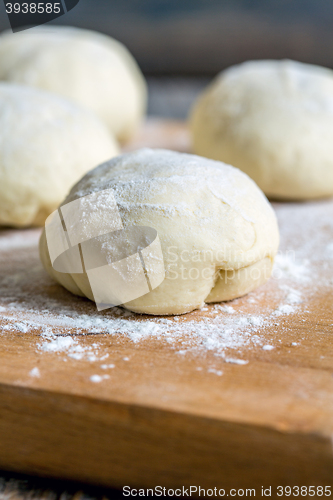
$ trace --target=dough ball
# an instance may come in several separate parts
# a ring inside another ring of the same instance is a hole
[[[15,33],[7,31],[0,36],[0,79],[13,82],[37,87],[57,93],[91,109],[106,123],[110,131],[121,141],[129,139],[138,125],[144,113],[146,105],[146,85],[142,74],[132,56],[123,45],[110,37],[96,32],[76,28],[51,26]]]
[[[18,226],[39,225],[44,223],[45,219],[59,204],[74,183],[90,169],[118,153],[118,146],[103,123],[91,111],[78,107],[73,103],[53,94],[28,87],[0,82],[0,224]]]
[[[194,150],[197,154],[232,164],[248,174],[269,197],[285,199],[303,199],[323,197],[333,195],[333,72],[328,69],[292,61],[251,61],[233,67],[221,73],[200,97],[194,106],[190,119]]]
[[[147,226],[155,229],[159,237],[163,254],[166,276],[163,282],[150,292],[122,305],[131,311],[159,315],[182,314],[201,307],[206,302],[216,302],[229,300],[246,294],[266,281],[271,274],[274,257],[277,251],[279,236],[277,223],[274,211],[261,191],[248,176],[232,166],[193,155],[183,154],[166,150],[141,149],[135,152],[124,154],[94,169],[74,186],[62,205],[93,193],[112,188],[124,227],[137,226]],[[52,277],[72,292],[93,299],[92,291],[86,274],[70,274],[60,273],[52,269],[44,231],[40,243],[40,255],[45,268]],[[88,227],[97,220],[103,221],[103,204],[85,219],[84,227]]]

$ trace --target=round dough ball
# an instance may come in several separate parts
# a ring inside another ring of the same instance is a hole
[[[292,61],[251,61],[233,67],[221,73],[199,98],[194,107],[190,119],[194,150],[197,154],[227,162],[247,173],[269,197],[285,199],[303,199],[323,197],[333,195],[333,72],[328,69]]]
[[[57,93],[91,109],[105,122],[112,133],[121,141],[127,141],[136,129],[145,111],[146,103],[146,83],[134,59],[123,45],[110,37],[96,32],[76,28],[51,26],[36,28],[18,33],[4,32],[0,37],[0,79],[13,82],[37,87]]]
[[[53,94],[28,87],[0,82],[0,224],[18,226],[38,225],[43,224],[47,216],[54,211],[74,183],[90,169],[102,162],[118,154],[118,146],[103,123],[91,112]]]
[[[218,302],[232,299],[246,294],[266,281],[271,274],[274,257],[277,251],[279,236],[275,213],[262,192],[248,176],[232,166],[193,155],[183,154],[165,150],[142,149],[135,152],[124,154],[94,169],[74,186],[62,205],[89,194],[112,188],[124,226],[147,226],[155,229],[159,237],[163,254],[166,277],[160,285],[145,295],[124,304],[125,308],[135,312],[159,315],[182,314],[201,307],[206,302]],[[69,274],[56,272],[51,265],[44,231],[40,243],[40,253],[44,267],[52,277],[73,293],[93,299],[92,291],[86,274]],[[88,217],[84,227],[89,226],[90,220],[103,220],[103,207]]]

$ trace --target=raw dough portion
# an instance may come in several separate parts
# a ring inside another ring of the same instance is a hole
[[[201,307],[206,302],[215,302],[233,299],[249,292],[266,281],[271,274],[274,257],[278,249],[279,233],[274,211],[261,191],[248,176],[232,166],[195,156],[164,150],[144,149],[122,155],[94,169],[74,186],[62,205],[87,195],[112,188],[116,199],[124,227],[135,226],[148,226],[156,229],[161,243],[166,271],[166,278],[159,286],[145,295],[123,305],[129,310],[141,313],[156,314],[182,314]],[[86,274],[69,274],[56,272],[51,265],[44,231],[40,243],[40,254],[44,267],[52,277],[73,293],[94,299]],[[88,215],[85,226],[89,226],[91,217],[102,220],[103,210],[103,206],[97,208],[92,216]]]
[[[54,211],[74,183],[89,170],[97,165],[118,154],[118,146],[106,127],[93,113],[53,94],[28,87],[0,82],[0,224],[4,225],[23,226],[43,224],[47,216]]]
[[[51,26],[36,28],[18,33],[7,31],[0,36],[0,79],[13,82],[37,87],[57,93],[91,109],[106,123],[112,133],[121,141],[127,141],[136,129],[144,113],[146,105],[146,85],[142,74],[132,56],[123,45],[110,37],[96,32],[76,28]]]
[[[221,73],[199,98],[194,107],[190,119],[194,150],[197,154],[232,164],[248,174],[268,196],[285,199],[305,199],[333,195],[333,71],[321,67],[285,60],[283,61],[252,61],[235,66]]]

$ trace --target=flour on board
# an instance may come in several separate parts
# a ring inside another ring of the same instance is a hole
[[[257,345],[268,351],[278,345],[278,338],[264,338],[263,334],[268,326],[278,327],[284,316],[306,311],[309,297],[314,294],[319,287],[332,289],[333,283],[332,261],[333,201],[321,201],[304,204],[275,204],[281,233],[281,246],[275,262],[273,277],[263,286],[243,298],[226,303],[207,305],[201,310],[184,316],[158,317],[136,315],[119,307],[98,313],[93,302],[72,295],[50,279],[39,262],[37,245],[40,232],[37,228],[23,231],[6,230],[0,231],[0,314],[3,326],[0,334],[32,332],[40,336],[38,351],[42,354],[55,354],[72,360],[102,361],[110,354],[100,347],[99,334],[110,335],[117,339],[126,338],[128,342],[139,343],[152,339],[166,344],[180,354],[212,352],[227,362],[241,365],[247,363],[245,350]],[[96,336],[96,341],[87,345],[81,340],[87,334]],[[111,362],[100,367],[103,371],[115,367]],[[92,381],[102,381],[96,377]]]

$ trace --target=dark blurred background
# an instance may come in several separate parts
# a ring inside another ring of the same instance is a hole
[[[137,59],[144,72],[150,75],[213,75],[224,67],[249,59],[258,58],[294,58],[302,61],[333,66],[333,0],[80,0],[79,4],[66,15],[53,22],[57,24],[68,24],[98,30],[113,36],[126,44]],[[2,5],[1,28],[8,26]]]
[[[194,98],[211,77],[228,66],[250,59],[275,58],[286,58],[333,67],[333,0],[80,0],[79,4],[69,12],[52,23],[72,25],[96,30],[109,34],[125,44],[137,60],[145,75],[149,77],[150,95],[149,109],[152,114],[183,118]],[[2,1],[0,7],[0,30],[9,27]],[[161,110],[159,106],[161,92],[170,97],[165,99]]]

